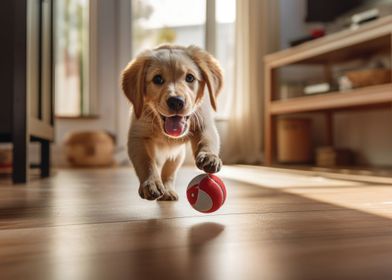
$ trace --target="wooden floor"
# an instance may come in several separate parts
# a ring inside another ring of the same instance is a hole
[[[60,170],[51,179],[34,181],[27,185],[12,186],[8,183],[0,183],[0,279],[71,279],[240,279],[293,280],[340,279],[392,279],[392,180],[375,183],[329,179],[309,173],[300,174],[258,167],[226,166],[220,174],[225,180],[228,190],[228,201],[218,212],[208,215],[197,213],[188,205],[185,195],[185,186],[198,172],[192,168],[182,168],[177,184],[180,196],[180,202],[151,202],[140,199],[137,194],[138,183],[132,169],[70,170]]]

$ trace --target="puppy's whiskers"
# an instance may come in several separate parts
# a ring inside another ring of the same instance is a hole
[[[192,114],[193,118],[192,118],[194,121],[195,129],[202,128],[203,125],[201,117],[199,114],[199,112],[195,111],[197,112],[195,112]]]
[[[154,122],[156,118],[156,116],[154,113],[151,120],[151,131],[153,134],[154,130]]]
[[[146,118],[150,118],[153,114],[153,111],[152,110],[147,108],[145,111],[145,116]]]

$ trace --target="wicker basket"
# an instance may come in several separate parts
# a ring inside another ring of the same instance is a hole
[[[278,138],[277,143],[277,158],[280,163],[309,163],[312,159],[312,153],[311,130],[311,119],[293,118],[289,119],[279,119],[277,125],[277,134]]]
[[[68,161],[72,166],[89,167],[110,166],[114,164],[114,160],[113,156],[114,152],[114,142],[112,137],[108,133],[101,131],[94,131],[90,132],[75,132],[70,134],[65,141],[65,151],[66,157]]]
[[[383,84],[391,82],[391,70],[389,69],[367,69],[369,70],[364,70],[352,71],[346,72],[345,75],[350,81],[352,83],[352,87],[354,88],[370,86],[375,85]]]

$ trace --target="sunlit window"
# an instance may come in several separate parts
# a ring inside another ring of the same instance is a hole
[[[216,56],[225,72],[225,86],[221,95],[218,99],[218,116],[225,118],[229,116],[234,87],[234,80],[235,38],[235,13],[236,9],[235,0],[216,0],[216,41],[215,39],[216,47]]]
[[[152,48],[159,44],[166,43],[172,43],[186,46],[191,44],[206,48],[206,28],[215,28],[215,36],[213,44],[215,52],[214,54],[220,62],[225,72],[225,88],[218,100],[218,117],[224,117],[228,114],[233,87],[234,47],[235,0],[215,0],[215,6],[216,10],[215,21],[207,24],[206,20],[207,8],[206,1],[198,0],[132,0],[132,39],[133,55],[135,55],[144,49],[148,48]]]
[[[133,0],[132,16],[133,20],[133,53],[136,54],[146,48],[151,48],[162,43],[172,43],[184,45],[194,44],[204,48],[205,42],[205,31],[206,5],[205,1],[195,0]]]
[[[89,94],[89,4],[89,0],[58,0],[56,3],[56,43],[55,76],[55,107],[57,116],[72,117],[81,116],[89,114],[90,105]]]

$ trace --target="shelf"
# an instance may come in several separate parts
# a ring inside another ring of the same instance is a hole
[[[96,120],[100,118],[100,117],[101,116],[92,114],[93,115],[89,115],[71,116],[67,116],[57,115],[55,116],[56,120],[79,120]]]
[[[318,95],[299,97],[285,100],[271,101],[269,108],[269,112],[272,114],[283,114],[315,111],[324,110],[345,109],[359,107],[390,103],[392,106],[392,83],[351,90],[327,93]]]
[[[275,68],[290,64],[307,63],[328,63],[344,61],[349,58],[356,58],[376,52],[382,52],[388,49],[391,44],[392,16],[388,16],[368,23],[361,26],[355,30],[347,29],[337,33],[323,37],[314,40],[289,49],[284,50],[265,56],[264,61],[271,68]]]
[[[320,73],[314,73],[325,77],[319,79],[331,83],[341,73],[334,73],[336,66],[338,70],[350,69],[350,63],[368,60],[375,57],[380,57],[391,62],[392,58],[392,16],[387,16],[359,26],[356,30],[348,29],[291,48],[267,55],[264,59],[264,98],[265,102],[264,129],[264,164],[270,165],[276,162],[278,147],[278,115],[313,112],[322,113],[325,120],[325,137],[324,142],[332,146],[334,138],[334,122],[333,113],[337,111],[392,108],[392,82],[344,91],[338,91],[314,95],[303,95],[297,98],[274,100],[284,76],[290,74],[290,71],[284,72],[285,67],[293,65],[310,65],[315,64],[319,66]],[[309,82],[313,79],[305,70],[302,82]],[[298,76],[294,75],[293,79],[298,80]]]

